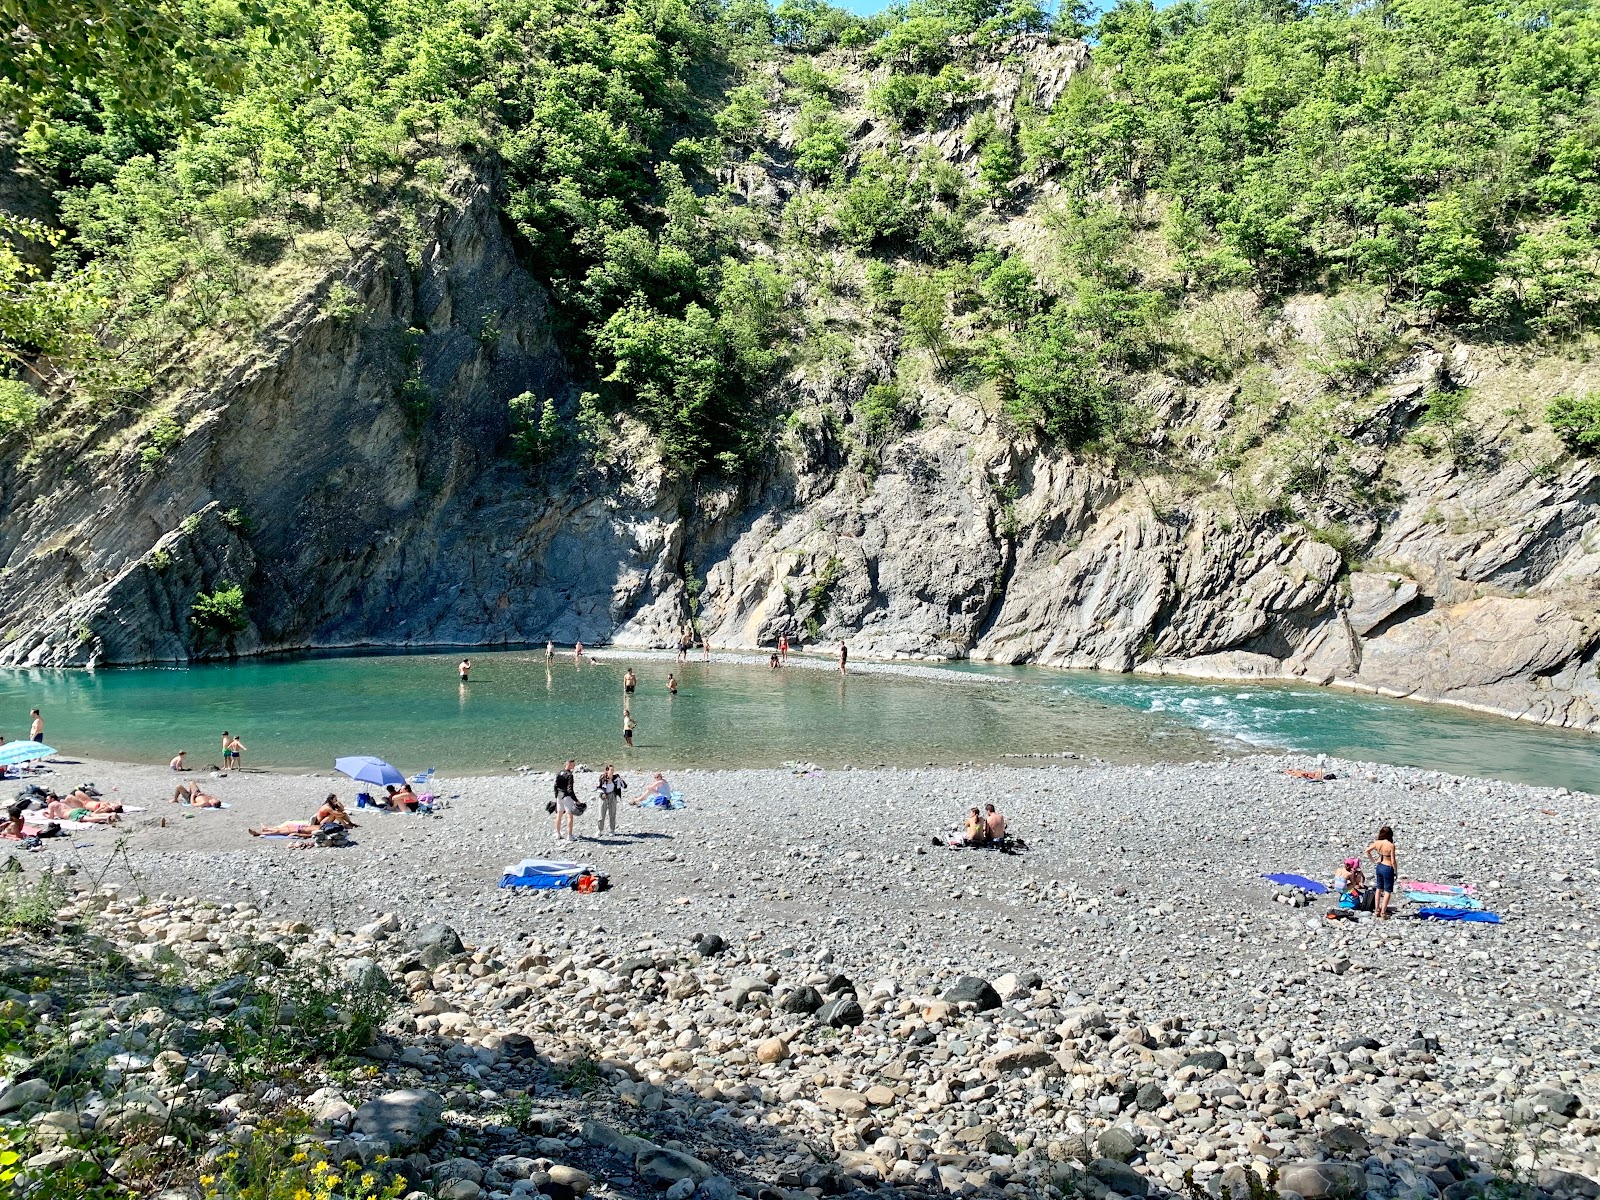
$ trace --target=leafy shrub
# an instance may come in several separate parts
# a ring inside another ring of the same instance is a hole
[[[243,536],[248,536],[256,531],[256,523],[241,507],[235,506],[221,513],[219,518],[224,527]]]
[[[1569,394],[1557,396],[1547,408],[1547,418],[1552,428],[1571,452],[1584,456],[1600,455],[1600,392],[1589,392],[1580,397]]]
[[[66,900],[67,890],[63,879],[47,871],[30,880],[21,869],[0,871],[0,932],[23,931],[45,934],[56,927],[55,913]]]
[[[816,631],[825,617],[832,598],[832,594],[842,574],[843,564],[837,556],[830,556],[805,591],[804,598],[810,613],[806,623],[813,641],[817,635]]]
[[[39,421],[43,399],[31,387],[16,379],[0,378],[0,440],[19,434],[31,435]]]
[[[182,440],[183,430],[170,415],[164,415],[153,425],[139,454],[140,469],[145,473],[150,474],[158,470],[168,455]]]
[[[1388,350],[1394,343],[1398,331],[1380,292],[1375,289],[1354,289],[1338,295],[1329,301],[1317,321],[1317,342],[1310,356],[1311,367],[1331,380],[1351,384],[1371,378],[1381,365]]]
[[[398,390],[398,398],[408,429],[414,432],[420,431],[426,424],[432,408],[433,394],[431,387],[418,375],[412,374],[403,379]]]
[[[247,628],[248,620],[245,610],[245,596],[242,586],[223,579],[214,591],[198,595],[191,608],[190,622],[202,639],[224,639]]]
[[[944,66],[937,75],[909,74],[894,74],[868,94],[868,103],[872,109],[907,131],[918,130],[935,121],[951,105],[975,92],[978,85],[973,76],[952,66]]]
[[[364,312],[365,307],[359,294],[341,279],[331,285],[325,298],[319,307],[319,311],[330,320],[337,322],[343,321]]]
[[[895,383],[870,384],[857,408],[863,438],[871,444],[906,427],[907,419],[906,399],[903,390]]]
[[[165,548],[157,548],[151,552],[146,561],[150,569],[159,574],[164,573],[171,568],[173,561],[171,554]]]
[[[825,101],[810,101],[803,107],[797,128],[796,167],[812,179],[826,179],[836,174],[843,162],[848,146],[845,128]]]
[[[567,432],[554,401],[550,399],[541,400],[530,392],[524,392],[507,402],[511,420],[513,455],[526,465],[536,465],[556,455],[564,446],[567,440]]]
[[[767,121],[767,98],[763,87],[752,83],[731,89],[727,94],[725,106],[712,118],[720,135],[731,142],[754,144],[759,139]]]

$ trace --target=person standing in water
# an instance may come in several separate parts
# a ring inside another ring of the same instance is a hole
[[[669,673],[666,684],[669,695],[675,696],[678,691],[678,685],[674,674]]]
[[[231,765],[232,753],[230,745],[231,741],[231,734],[225,730],[221,736],[221,748],[223,760],[222,766],[225,769]]]
[[[845,642],[842,639],[839,643],[837,652],[839,669],[841,674],[847,673],[848,648]]]
[[[631,748],[634,743],[635,724],[630,711],[625,707],[623,722],[623,738],[625,745]]]
[[[574,663],[581,663],[583,655],[583,644],[580,640],[575,643],[574,648]]]
[[[625,672],[623,679],[623,683],[625,696],[630,697],[634,694],[637,683],[636,675],[630,666]]]
[[[789,650],[789,644],[787,634],[780,634],[778,640],[778,652],[781,663],[786,664]]]
[[[552,662],[554,657],[554,647],[553,640],[547,640],[545,651],[545,658],[547,663]]]
[[[42,743],[44,736],[44,726],[40,709],[35,708],[31,710],[31,720],[29,737],[31,741]]]
[[[1374,915],[1379,919],[1388,919],[1390,915],[1390,906],[1396,881],[1397,867],[1397,852],[1392,828],[1386,824],[1378,832],[1377,838],[1367,847],[1366,854],[1375,864],[1375,894]]]
[[[458,675],[461,683],[465,683],[469,682],[469,677],[472,666],[470,658],[464,658],[458,666]]]
[[[228,748],[231,753],[232,761],[235,768],[242,768],[242,755],[247,749],[238,737],[234,735],[228,743]]]

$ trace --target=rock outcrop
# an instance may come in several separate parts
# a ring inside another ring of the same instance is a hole
[[[571,412],[577,403],[542,288],[522,267],[499,217],[490,176],[460,179],[412,263],[400,247],[379,244],[307,287],[231,369],[164,402],[182,437],[152,463],[139,425],[120,429],[107,447],[11,453],[0,476],[0,602],[9,614],[0,665],[132,664],[307,648],[574,641],[672,645],[694,611],[719,649],[847,638],[859,656],[950,658],[1336,685],[1449,703],[1586,730],[1599,726],[1596,468],[1563,453],[1547,431],[1484,428],[1477,457],[1409,449],[1421,396],[1447,379],[1516,398],[1532,387],[1524,370],[1463,346],[1424,351],[1402,366],[1354,431],[1364,483],[1387,498],[1341,538],[1282,511],[1245,517],[1220,487],[1175,489],[1096,459],[1020,446],[978,399],[928,388],[921,427],[866,455],[831,419],[792,421],[759,479],[743,486],[686,485],[663,469],[642,430],[619,421],[609,451],[528,470],[507,456],[510,398],[529,391]],[[245,589],[239,628],[201,630],[190,620],[195,600],[229,582]],[[1568,363],[1561,387],[1600,385],[1600,371]],[[1173,400],[1170,426],[1209,419]],[[835,401],[796,375],[795,388],[811,388],[812,415]],[[331,305],[335,284],[356,303]]]

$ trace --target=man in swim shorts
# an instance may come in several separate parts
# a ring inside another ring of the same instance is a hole
[[[1378,832],[1377,838],[1367,847],[1367,855],[1375,862],[1375,896],[1374,915],[1379,919],[1389,919],[1389,910],[1396,881],[1397,869],[1397,852],[1391,826],[1384,825]]]

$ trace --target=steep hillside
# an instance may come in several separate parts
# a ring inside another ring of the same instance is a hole
[[[59,244],[44,276],[8,268],[32,326],[10,325],[0,582],[5,663],[134,662],[326,645],[572,640],[668,644],[692,621],[719,647],[847,637],[856,652],[1309,680],[1437,699],[1588,729],[1598,723],[1595,451],[1600,444],[1600,369],[1589,363],[1600,285],[1594,13],[1570,6],[1509,15],[1469,2],[1368,10],[1123,5],[1100,20],[1092,46],[1031,9],[926,5],[870,22],[791,1],[711,11],[660,5],[304,4],[295,37],[251,49],[245,81],[191,124],[69,97],[21,142],[26,170],[49,181],[62,232],[20,231]]]

